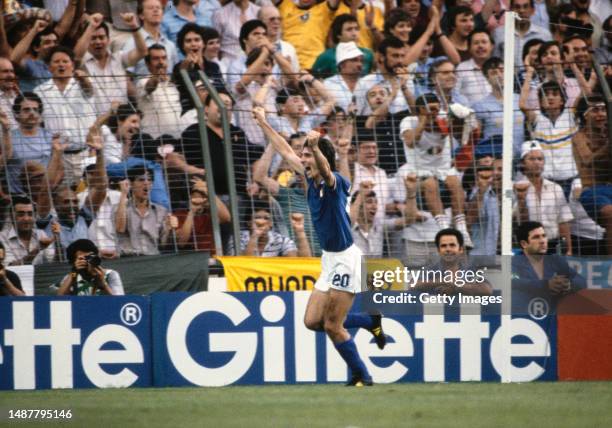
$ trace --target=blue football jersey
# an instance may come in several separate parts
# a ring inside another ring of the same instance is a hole
[[[350,182],[335,171],[334,174],[336,181],[335,188],[328,187],[323,181],[318,189],[314,184],[314,180],[307,178],[308,186],[307,197],[313,223],[320,243],[323,250],[333,252],[340,252],[350,247],[353,243],[349,213],[349,198]]]

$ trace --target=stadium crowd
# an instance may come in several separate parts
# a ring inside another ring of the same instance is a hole
[[[285,138],[299,156],[308,130],[319,128],[337,149],[336,168],[353,183],[350,211],[355,242],[367,255],[396,257],[409,266],[422,266],[436,250],[436,233],[451,226],[460,231],[472,255],[499,255],[502,160],[504,12],[516,11],[513,152],[514,222],[538,221],[543,224],[550,252],[572,255],[612,255],[612,168],[607,106],[594,61],[600,63],[608,84],[612,84],[612,4],[607,0],[294,0],[171,0],[22,0],[2,3],[0,26],[0,112],[2,161],[0,167],[0,237],[6,266],[66,261],[68,245],[80,239],[90,239],[105,258],[183,251],[214,251],[208,182],[212,179],[225,253],[266,256],[320,256],[302,180],[275,152],[269,138]],[[231,239],[231,191],[235,190],[241,229],[238,250]],[[207,138],[213,171],[206,171],[201,139]],[[206,75],[226,109],[221,108],[198,72]],[[233,171],[227,170],[225,144],[231,144]],[[204,106],[206,124],[199,123],[196,95]],[[263,118],[252,113],[257,106],[266,109]],[[195,90],[183,80],[184,69]]]

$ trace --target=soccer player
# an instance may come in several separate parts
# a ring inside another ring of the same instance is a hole
[[[329,337],[344,360],[351,369],[352,377],[347,386],[359,386],[372,385],[372,379],[365,365],[358,354],[354,341],[346,328],[364,327],[373,334],[379,349],[386,345],[386,338],[382,330],[380,315],[359,314],[349,313],[355,295],[359,290],[361,275],[361,251],[353,243],[348,209],[350,182],[335,170],[335,152],[330,141],[321,137],[317,131],[309,131],[301,156],[297,156],[286,140],[271,127],[265,118],[265,110],[261,107],[254,107],[253,112],[254,116],[273,146],[296,172],[306,176],[307,199],[315,229],[323,250],[322,259],[322,271],[308,302],[304,321],[307,328],[314,330],[324,330]]]

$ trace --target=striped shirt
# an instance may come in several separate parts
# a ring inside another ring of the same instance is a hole
[[[270,257],[287,256],[287,253],[297,251],[295,243],[289,238],[273,231],[268,231],[268,241],[265,246],[263,251],[261,253],[257,247],[255,256]],[[240,254],[244,253],[250,239],[250,231],[242,230],[240,237]],[[230,250],[233,250],[233,240],[230,240]],[[234,251],[229,251],[230,255]]]
[[[577,176],[578,174],[572,148],[572,138],[578,130],[569,108],[565,108],[561,114],[554,123],[546,116],[539,111],[536,112],[536,117],[535,126],[532,134],[532,138],[538,141],[542,147],[545,162],[544,165],[543,177],[556,181],[569,179]]]

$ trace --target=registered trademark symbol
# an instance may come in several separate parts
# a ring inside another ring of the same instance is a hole
[[[120,312],[120,316],[121,320],[125,325],[132,326],[137,325],[140,321],[142,317],[142,312],[139,306],[133,303],[127,303],[121,308]]]

